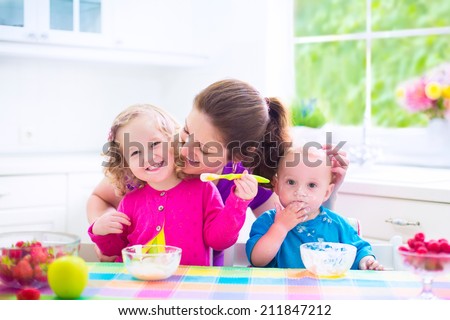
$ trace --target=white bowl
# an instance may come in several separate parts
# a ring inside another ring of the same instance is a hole
[[[303,244],[300,247],[300,252],[302,260],[307,270],[318,276],[327,277],[339,277],[344,276],[346,272],[350,269],[354,262],[356,255],[356,246],[341,243],[327,242],[312,242]]]
[[[148,246],[138,245],[127,247],[122,250],[122,255],[123,261],[129,273],[133,275],[136,278],[142,280],[160,280],[168,278],[174,274],[178,267],[181,259],[181,249],[177,247],[160,245],[152,245]]]

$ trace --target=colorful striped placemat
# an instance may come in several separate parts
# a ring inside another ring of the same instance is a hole
[[[206,300],[213,299],[226,300],[231,299],[236,300],[284,300],[293,299],[297,300],[318,299],[409,299],[419,295],[421,288],[421,282],[419,277],[406,271],[349,271],[345,277],[334,279],[319,279],[304,269],[279,269],[236,267],[214,267],[180,266],[174,276],[162,281],[142,281],[133,278],[121,263],[89,263],[89,282],[87,287],[84,291],[81,299],[195,299]],[[450,276],[438,277],[433,285],[433,291],[439,298],[450,299]],[[0,286],[0,299],[15,299],[16,290]],[[54,293],[48,288],[43,288],[41,292],[41,299],[55,299]]]

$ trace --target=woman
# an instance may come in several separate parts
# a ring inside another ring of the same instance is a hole
[[[276,98],[263,98],[257,90],[245,82],[233,79],[228,79],[214,83],[203,90],[195,97],[193,107],[187,118],[183,129],[180,135],[182,145],[180,151],[184,173],[191,175],[197,175],[203,173],[216,173],[243,172],[247,167],[255,174],[261,175],[271,180],[275,172],[279,159],[290,144],[288,111]],[[117,197],[112,186],[107,179],[103,179],[93,192],[88,201],[87,209],[88,219],[90,224],[107,211],[116,210],[121,198]],[[270,190],[271,186],[259,187],[257,197],[249,204],[256,217],[264,212],[275,207],[278,202],[278,197]],[[336,185],[338,186],[342,183],[348,164],[344,154],[330,154],[334,157],[333,168],[337,178]],[[226,180],[219,180],[217,186],[223,199],[227,198],[234,182]],[[223,257],[216,255],[214,265],[223,265]],[[117,233],[121,232],[121,224],[116,222]],[[339,157],[345,161],[336,161]],[[105,262],[108,258],[101,257]]]

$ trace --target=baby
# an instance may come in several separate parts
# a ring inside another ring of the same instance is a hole
[[[273,182],[275,192],[279,197],[282,207],[278,205],[273,209],[266,212],[253,223],[246,247],[247,256],[252,265],[262,267],[301,268],[305,267],[301,258],[299,248],[302,243],[322,241],[344,243],[353,245],[358,249],[352,269],[370,270],[383,270],[382,266],[376,261],[369,243],[363,240],[345,218],[324,207],[323,203],[329,198],[334,188],[332,171],[325,151],[314,148],[297,148],[289,150],[280,161],[276,176]]]

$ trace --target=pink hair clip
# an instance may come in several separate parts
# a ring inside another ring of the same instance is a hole
[[[114,139],[114,135],[112,130],[110,130],[108,134],[108,138],[107,138],[109,142],[112,142]]]

